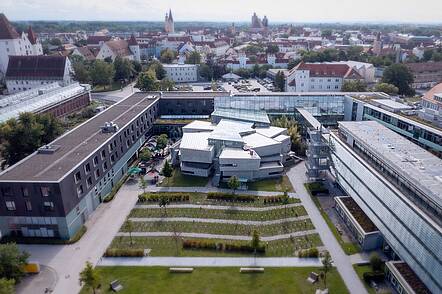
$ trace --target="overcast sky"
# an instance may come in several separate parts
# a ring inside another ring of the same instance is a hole
[[[0,0],[0,12],[4,12],[10,20],[130,20],[153,21],[163,20],[166,11],[171,7],[175,21],[246,21],[250,21],[251,14],[255,12],[261,17],[266,14],[270,22],[344,22],[363,21],[386,22],[435,22],[442,23],[442,0],[301,0],[178,0],[22,0]]]

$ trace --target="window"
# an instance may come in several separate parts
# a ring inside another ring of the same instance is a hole
[[[115,161],[115,156],[112,154],[110,158],[111,163],[113,164]]]
[[[95,166],[99,165],[98,164],[98,158],[96,155],[93,160],[94,167]]]
[[[6,202],[6,207],[8,211],[15,211],[16,209],[15,202],[13,201],[6,201],[5,204]]]
[[[52,211],[54,210],[54,206],[53,202],[47,201],[48,202],[44,202],[43,205],[44,209],[47,211]]]
[[[92,181],[91,177],[88,177],[87,180],[87,187],[90,188],[88,187],[92,186]]]
[[[85,173],[88,174],[89,174],[91,170],[90,165],[88,162],[84,167]]]
[[[27,200],[25,202],[25,206],[27,211],[32,211],[32,206],[31,201]]]
[[[46,197],[50,196],[50,188],[46,186],[42,186],[44,187],[41,187],[41,192],[42,196]]]
[[[95,179],[98,179],[100,176],[100,171],[98,168],[95,172]]]
[[[103,167],[103,171],[106,171],[108,167],[107,164],[107,162],[104,162],[102,166]]]
[[[79,183],[77,182],[81,181],[81,175],[79,170],[78,172],[76,172],[74,177],[75,179],[75,183]]]
[[[3,187],[2,190],[3,196],[13,196],[12,190],[11,187]]]
[[[29,193],[29,189],[27,187],[23,187],[22,189],[22,193],[24,197],[29,197],[30,196]]]
[[[80,196],[84,193],[83,186],[81,185],[77,187],[77,195]]]
[[[101,158],[103,161],[106,157],[106,151],[103,149],[101,152]]]

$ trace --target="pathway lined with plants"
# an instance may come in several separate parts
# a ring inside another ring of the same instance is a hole
[[[299,202],[300,203],[293,203],[285,205],[280,205],[264,207],[252,207],[232,205],[233,206],[219,205],[209,205],[187,204],[173,204],[167,205],[168,209],[173,208],[192,208],[199,209],[222,210],[228,210],[251,211],[255,211],[259,212],[275,210],[287,208],[299,207],[303,205]],[[145,209],[164,209],[158,205],[150,205],[138,204],[134,206],[134,208]]]
[[[175,236],[181,237],[191,238],[214,239],[235,240],[244,241],[248,241],[252,240],[252,236],[242,235],[223,235],[203,233],[194,233],[178,232],[180,233],[172,232],[134,232],[130,233],[126,232],[120,232],[115,236],[126,237],[130,237],[131,234],[134,237],[177,237]],[[261,237],[260,239],[265,242],[286,239],[290,239],[291,237],[295,237],[311,235],[317,232],[314,230],[305,230],[307,231],[302,231],[285,234],[276,235],[268,236]]]
[[[290,218],[280,219],[265,221],[251,221],[243,220],[221,219],[214,219],[198,218],[180,217],[176,217],[142,218],[129,218],[130,221],[137,222],[186,222],[214,223],[227,224],[235,224],[253,226],[268,225],[281,224],[294,221],[306,220],[310,218],[307,216],[301,216],[299,217],[294,217]]]

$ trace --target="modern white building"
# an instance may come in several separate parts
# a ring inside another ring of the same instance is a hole
[[[176,83],[194,82],[198,81],[198,65],[190,64],[163,64],[163,66],[166,72],[166,77]]]

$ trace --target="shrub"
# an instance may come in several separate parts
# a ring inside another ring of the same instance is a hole
[[[183,240],[182,245],[184,249],[192,249],[221,251],[238,252],[243,252],[252,253],[254,252],[254,248],[248,244],[225,243],[212,241],[208,240]],[[264,254],[266,249],[264,245],[257,246],[256,252],[260,254]]]
[[[228,201],[233,202],[253,202],[257,200],[259,196],[251,195],[246,195],[236,194],[217,192],[209,192],[207,195],[207,199],[212,200]]]
[[[143,257],[144,255],[144,249],[136,248],[118,249],[120,248],[114,248],[110,249],[107,249],[104,255],[106,257]]]
[[[370,283],[372,281],[379,283],[383,281],[385,279],[385,275],[384,272],[380,271],[376,271],[374,272],[367,272],[363,273],[363,278],[366,283]]]
[[[313,183],[308,183],[307,182],[306,187],[310,192],[311,194],[315,196],[319,194],[326,194],[329,192],[327,188],[320,182],[311,182]]]
[[[315,258],[319,257],[319,252],[317,248],[315,247],[307,249],[304,250],[300,250],[298,254],[299,257],[308,258]]]
[[[381,259],[377,253],[375,252],[373,252],[370,256],[370,264],[374,272],[381,271],[382,269],[382,265],[383,263]]]
[[[190,194],[182,193],[143,193],[138,196],[138,202],[159,202],[161,197],[166,197],[169,202],[185,202],[190,200]]]

